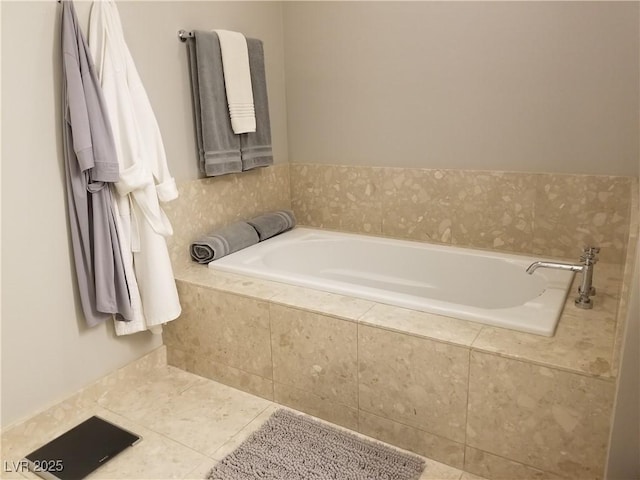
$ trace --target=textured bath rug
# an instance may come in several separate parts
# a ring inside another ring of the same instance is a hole
[[[282,409],[276,411],[259,430],[255,432],[234,451],[217,464],[207,478],[213,480],[362,480],[418,480],[424,468],[424,461],[419,457],[402,453],[384,445],[366,440],[306,417]]]

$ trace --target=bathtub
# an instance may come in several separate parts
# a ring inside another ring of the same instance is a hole
[[[525,272],[526,267],[538,258],[369,236],[303,228],[295,229],[210,263],[209,269],[249,275],[261,278],[360,298],[411,309],[546,336],[553,336],[573,277],[573,272],[539,269],[532,276]]]

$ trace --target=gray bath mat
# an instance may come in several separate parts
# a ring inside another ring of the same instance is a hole
[[[366,440],[306,417],[283,410],[277,410],[259,430],[255,432],[234,451],[222,460],[209,474],[207,478],[213,480],[351,480],[417,480],[424,469],[424,461],[418,457],[402,453],[386,446]]]

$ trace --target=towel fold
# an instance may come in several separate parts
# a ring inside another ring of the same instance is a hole
[[[205,264],[222,257],[252,245],[258,243],[259,239],[258,235],[254,227],[245,222],[237,222],[225,228],[211,232],[200,239],[192,243],[190,247],[190,251],[192,259],[201,264]]]
[[[296,220],[292,211],[288,210],[281,210],[264,214],[247,221],[247,223],[253,227],[257,233],[260,241],[262,241],[291,229],[295,226]]]
[[[265,70],[263,44],[261,40],[248,38],[246,41],[248,50],[253,98],[255,109],[256,128],[254,133],[245,133],[240,136],[242,169],[244,171],[273,164],[273,156],[271,142],[271,134]]]
[[[228,108],[233,132],[238,134],[256,131],[256,121],[254,107],[254,101],[252,89],[252,77],[250,73],[250,67],[247,41],[242,33],[225,30],[215,30],[219,38]]]
[[[215,176],[242,171],[242,165],[240,149],[240,137],[233,132],[230,119],[227,113],[227,102],[220,47],[218,36],[215,32],[194,31],[194,37],[187,40],[191,76],[192,95],[194,106],[194,120],[196,127],[196,138],[198,145],[201,172],[208,176]]]

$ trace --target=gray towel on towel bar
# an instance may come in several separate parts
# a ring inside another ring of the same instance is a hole
[[[208,176],[214,176],[243,171],[240,148],[240,136],[233,133],[228,112],[219,40],[216,32],[194,31],[194,38],[189,38],[187,42],[189,54],[190,73],[196,130],[196,138],[198,145],[201,172]]]
[[[257,231],[260,242],[291,229],[295,226],[296,220],[292,211],[288,210],[281,210],[268,213],[261,215],[250,220],[247,223],[251,225]]]
[[[258,235],[254,227],[245,222],[237,222],[227,227],[211,232],[200,239],[192,243],[190,249],[191,256],[193,260],[201,264],[205,264],[222,257],[235,252],[252,245],[258,243],[259,239]]]
[[[244,171],[273,164],[273,156],[271,142],[271,134],[264,59],[263,41],[257,39],[247,38],[247,43],[256,121],[256,132],[240,134],[242,170]]]

